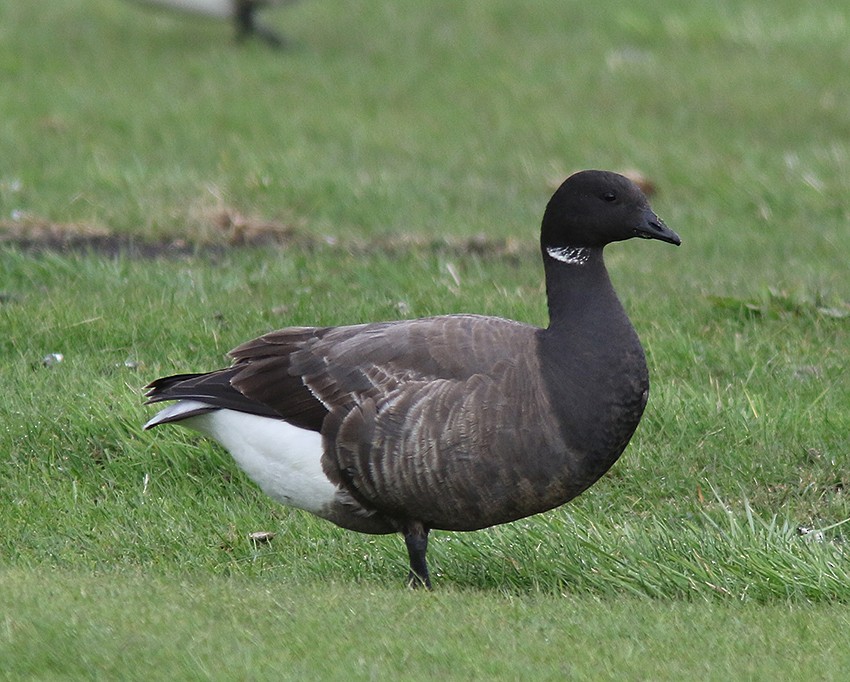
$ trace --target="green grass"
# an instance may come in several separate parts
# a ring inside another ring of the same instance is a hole
[[[429,678],[730,679],[842,679],[846,674],[850,452],[850,280],[848,273],[850,194],[849,10],[760,0],[703,5],[673,1],[566,6],[552,2],[304,3],[268,16],[295,44],[280,55],[259,44],[231,45],[230,26],[140,9],[118,0],[57,0],[0,5],[0,237],[55,231],[116,234],[140,242],[166,238],[215,248],[192,255],[151,260],[0,248],[0,678]],[[536,230],[553,182],[579,167],[639,168],[660,186],[652,205],[684,239],[681,249],[646,242],[614,245],[606,255],[613,278],[647,349],[654,388],[644,420],[622,461],[586,494],[562,510],[473,534],[436,533],[429,552],[438,591],[413,595],[402,589],[406,565],[401,539],[354,535],[265,499],[218,448],[178,428],[144,432],[140,387],[161,374],[222,366],[227,349],[267,329],[293,324],[336,324],[471,310],[545,324]],[[275,249],[235,248],[221,219],[293,230],[296,238]],[[246,535],[262,529],[277,533],[270,545],[253,545]],[[46,368],[41,359],[60,352],[65,360]]]
[[[704,604],[656,603],[630,599],[616,600],[530,597],[495,601],[482,593],[449,589],[429,594],[354,585],[346,582],[200,578],[193,575],[165,579],[123,574],[119,576],[17,571],[4,576],[14,614],[0,623],[0,655],[13,651],[18,675],[7,679],[145,679],[167,675],[173,679],[234,679],[248,674],[253,679],[526,679],[717,680],[740,679],[826,679],[850,663],[844,640],[849,622],[845,605],[821,606],[779,604],[757,607],[728,604],[707,609]],[[475,622],[457,616],[461,613],[475,613]]]

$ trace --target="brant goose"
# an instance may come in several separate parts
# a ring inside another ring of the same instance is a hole
[[[281,36],[269,28],[257,23],[255,13],[262,7],[294,2],[296,0],[134,0],[135,2],[169,8],[216,18],[232,20],[235,24],[237,39],[241,40],[250,37],[255,36],[261,39],[271,46],[277,48],[282,47],[284,42]]]
[[[145,428],[177,422],[219,441],[265,493],[285,504],[303,509],[349,530],[376,534],[400,532],[405,538],[410,563],[409,584],[431,586],[425,556],[431,529],[470,531],[544,512],[574,498],[600,478],[620,456],[635,431],[647,401],[649,383],[643,348],[611,284],[602,258],[606,244],[639,236],[680,245],[680,238],[654,214],[641,190],[624,176],[604,171],[583,171],[570,176],[551,197],[543,216],[541,238],[550,321],[546,329],[500,318],[466,314],[336,327],[295,327],[271,332],[231,350],[234,365],[208,373],[175,375],[158,379],[147,387],[148,403],[177,400],[148,421]]]

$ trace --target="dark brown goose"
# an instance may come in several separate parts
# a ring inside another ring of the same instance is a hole
[[[175,421],[209,436],[228,449],[242,469],[271,497],[329,520],[345,528],[366,533],[403,533],[410,556],[409,584],[431,585],[425,560],[429,530],[476,530],[549,510],[572,499],[593,484],[621,455],[637,426],[647,401],[649,383],[643,348],[614,291],[602,260],[605,245],[638,236],[679,245],[679,237],[656,216],[638,187],[620,174],[586,170],[568,178],[548,202],[540,234],[550,318],[548,329],[493,317],[458,315],[340,327],[290,328],[272,332],[233,349],[233,366],[204,374],[183,374],[158,379],[148,386],[148,402],[178,400],[151,419],[144,428]]]

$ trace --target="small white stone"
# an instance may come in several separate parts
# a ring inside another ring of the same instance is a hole
[[[42,358],[42,365],[46,367],[50,367],[60,363],[64,360],[64,355],[61,353],[50,353]]]
[[[269,543],[275,536],[275,532],[265,531],[257,531],[249,534],[249,539],[255,544],[262,544]]]

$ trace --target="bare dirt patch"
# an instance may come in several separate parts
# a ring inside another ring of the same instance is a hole
[[[303,225],[282,223],[255,217],[248,217],[228,209],[220,209],[203,216],[203,220],[193,221],[197,226],[179,236],[173,235],[152,239],[138,235],[118,233],[102,225],[82,223],[59,223],[37,218],[27,217],[14,221],[0,221],[0,247],[7,246],[27,252],[87,253],[134,258],[164,258],[223,253],[236,248],[261,247],[290,248],[309,250],[320,248],[338,248],[350,253],[385,253],[389,255],[414,251],[518,260],[531,252],[531,246],[512,238],[496,238],[481,234],[470,237],[425,237],[403,233],[383,235],[369,239],[353,238],[342,240],[332,236],[312,233]]]
[[[207,252],[222,252],[234,247],[286,245],[305,240],[307,235],[293,226],[266,220],[248,218],[234,211],[222,209],[204,216],[204,220],[198,222],[199,227],[180,235],[167,236],[155,239],[138,235],[120,233],[98,224],[82,223],[59,223],[29,216],[16,221],[0,221],[0,246],[7,245],[27,252],[94,253],[113,256],[120,255],[139,258],[149,258],[183,256]]]

